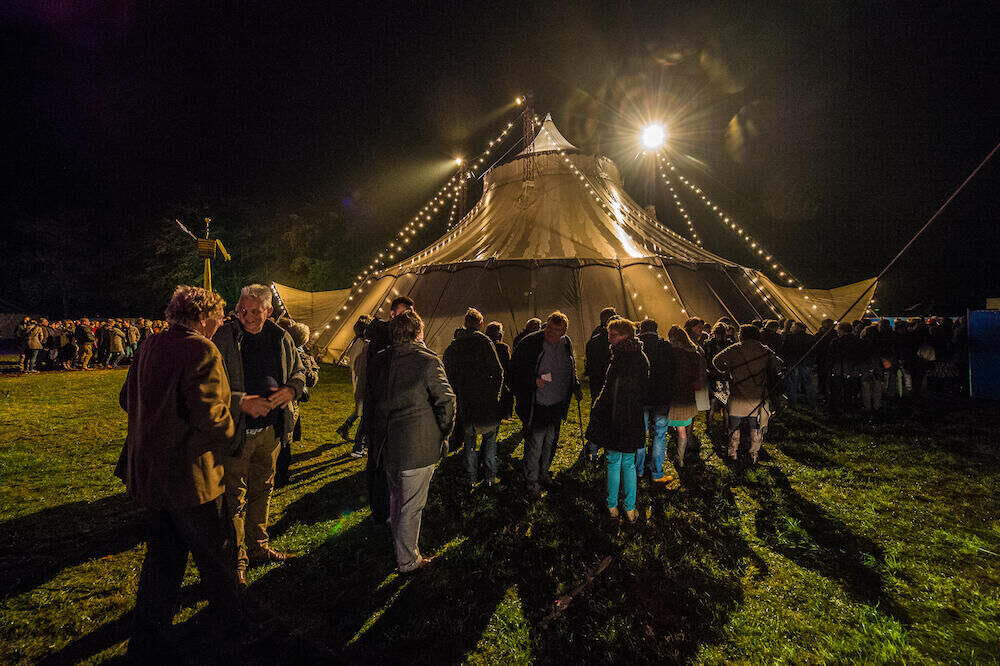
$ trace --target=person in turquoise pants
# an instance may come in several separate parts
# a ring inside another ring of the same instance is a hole
[[[645,447],[646,435],[643,404],[646,395],[649,372],[649,362],[642,350],[642,345],[635,337],[635,324],[627,319],[617,318],[608,322],[609,343],[611,350],[611,359],[603,388],[593,406],[587,432],[588,439],[606,449],[607,473],[607,510],[611,519],[619,519],[619,493],[623,491],[625,516],[631,523],[637,519],[636,500],[636,452]]]

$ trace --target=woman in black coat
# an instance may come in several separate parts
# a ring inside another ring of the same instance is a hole
[[[611,347],[611,358],[604,385],[593,406],[587,431],[588,440],[606,449],[607,473],[607,506],[610,517],[618,519],[619,489],[624,491],[624,506],[627,519],[633,523],[638,515],[635,505],[637,481],[635,463],[636,452],[645,447],[646,435],[643,407],[646,396],[649,371],[649,362],[642,350],[642,345],[635,337],[635,324],[629,320],[618,318],[608,322],[609,343]]]

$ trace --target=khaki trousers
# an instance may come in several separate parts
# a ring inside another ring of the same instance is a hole
[[[248,567],[249,556],[259,554],[269,546],[267,528],[270,500],[274,485],[277,458],[280,450],[280,442],[275,435],[273,426],[252,435],[247,435],[239,456],[227,458],[225,465],[226,499],[234,528],[237,547],[237,569],[244,570]]]
[[[80,359],[81,367],[85,368],[89,367],[89,363],[93,355],[93,343],[82,343],[80,347]]]

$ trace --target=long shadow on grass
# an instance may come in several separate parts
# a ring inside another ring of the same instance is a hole
[[[71,642],[55,653],[46,656],[38,662],[43,665],[66,664],[74,664],[85,660],[129,639],[133,630],[134,611],[130,610],[121,616],[102,625],[84,636]],[[181,589],[179,597],[179,607],[182,608],[194,605],[205,598],[200,585],[188,585]]]
[[[496,642],[484,641],[485,658],[493,661],[524,660],[529,654],[541,661],[595,661],[584,629],[577,634],[581,620],[573,617],[577,607],[587,613],[583,593],[563,618],[552,618],[553,601],[572,587],[605,556],[619,550],[594,514],[595,491],[591,484],[582,483],[575,470],[559,475],[563,485],[536,502],[528,502],[516,461],[502,460],[503,486],[467,494],[457,490],[463,469],[451,458],[442,465],[441,477],[429,503],[426,536],[427,543],[447,544],[433,569],[405,583],[406,588],[344,654],[347,661],[393,662],[404,658],[419,663],[461,663],[483,640],[488,629]],[[515,449],[519,440],[515,433],[501,444],[501,452]],[[576,635],[576,642],[563,642],[570,633]]]
[[[908,623],[908,614],[887,594],[885,581],[880,571],[884,566],[885,554],[883,549],[871,540],[853,533],[847,525],[816,504],[806,499],[793,489],[786,475],[777,465],[763,465],[745,474],[745,486],[761,505],[756,517],[757,532],[761,539],[773,549],[801,566],[811,569],[832,580],[838,581],[851,597],[860,602],[877,605],[881,611],[903,623]]]
[[[366,498],[363,471],[326,484],[286,506],[282,520],[271,527],[270,534],[276,537],[293,524],[329,523],[324,543],[307,554],[270,569],[253,582],[248,592],[255,604],[265,608],[275,619],[257,631],[222,634],[206,620],[203,612],[174,627],[169,649],[179,660],[201,663],[328,663],[333,655],[339,641],[346,641],[368,616],[394,592],[394,585],[379,586],[393,566],[388,531],[384,526],[373,528],[357,510]],[[92,656],[129,637],[131,612],[88,633],[45,660],[49,663],[74,663]],[[182,589],[182,608],[204,598],[199,585]]]
[[[385,526],[356,521],[346,530],[334,524],[326,541],[307,555],[275,568],[252,584],[252,591],[269,601],[271,608],[290,624],[301,628],[305,635],[350,662],[387,663],[403,659],[415,663],[454,663],[474,648],[508,589],[517,583],[520,518],[529,505],[520,498],[520,485],[512,482],[471,495],[461,490],[462,467],[459,455],[448,456],[432,479],[420,542],[427,555],[442,550],[440,561],[411,579],[394,574],[395,565],[389,531]],[[358,494],[359,475],[345,482],[332,483],[285,510],[289,522],[328,518]],[[266,661],[271,651],[263,644],[249,654],[253,661]]]
[[[0,527],[0,598],[12,597],[37,587],[53,578],[65,569],[87,561],[123,552],[136,546],[144,537],[144,512],[122,492],[93,502],[78,501],[64,504],[4,522]]]
[[[630,570],[622,585],[627,592],[625,611],[630,620],[621,626],[632,626],[631,659],[642,662],[685,662],[693,659],[701,646],[717,640],[728,616],[738,608],[743,599],[741,580],[751,563],[756,566],[758,576],[768,576],[768,565],[755,555],[741,533],[739,510],[729,484],[729,471],[718,466],[706,464],[702,458],[688,453],[685,467],[679,469],[679,487],[648,486],[649,520],[639,531],[627,551]],[[604,661],[615,661],[615,654]]]

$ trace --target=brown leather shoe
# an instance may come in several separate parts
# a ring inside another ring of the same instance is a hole
[[[270,548],[267,548],[249,556],[249,562],[254,565],[259,565],[273,563],[280,563],[295,557],[294,555],[276,551]]]
[[[412,569],[405,571],[401,571],[397,570],[398,573],[403,576],[410,576],[429,566],[437,559],[434,555],[430,557],[421,557],[421,559],[417,566]]]

